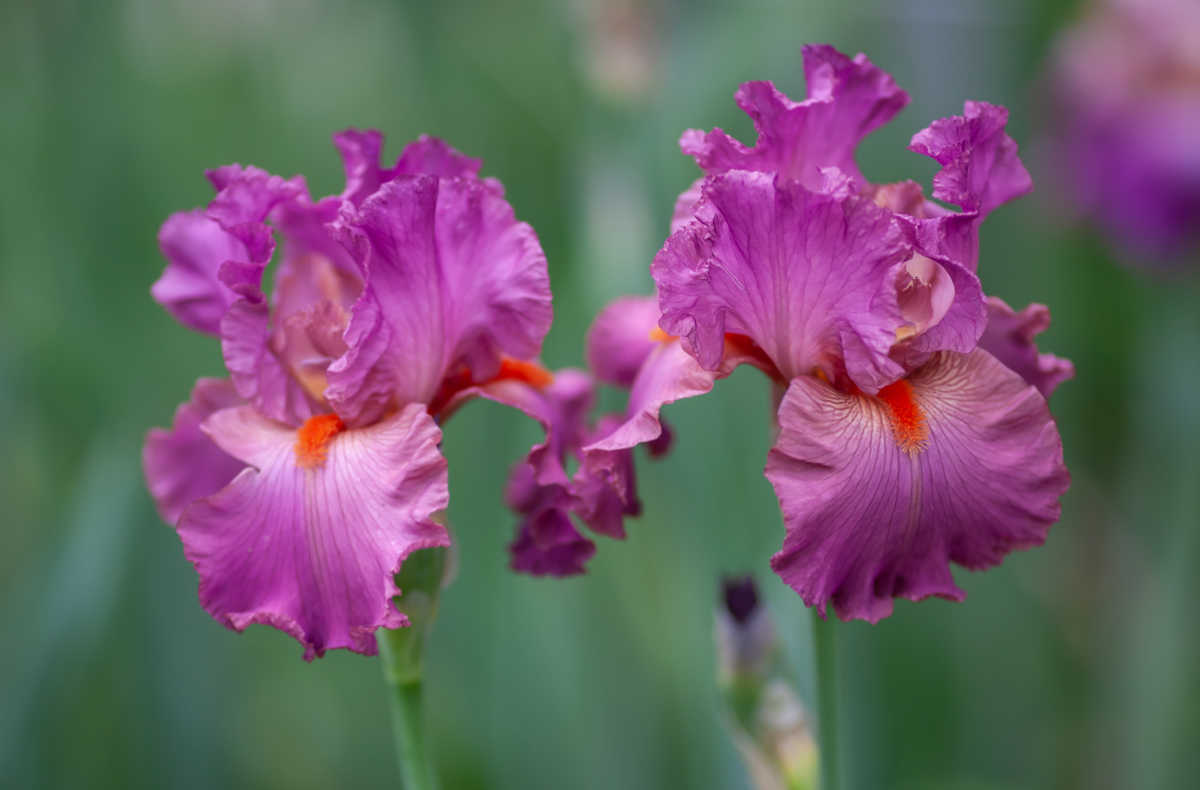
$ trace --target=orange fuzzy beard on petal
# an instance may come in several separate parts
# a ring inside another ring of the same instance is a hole
[[[294,448],[297,464],[304,468],[313,468],[322,464],[326,459],[328,442],[336,435],[347,427],[337,415],[332,413],[310,417],[297,432],[297,441]]]
[[[890,422],[897,445],[905,452],[911,455],[918,453],[923,450],[928,440],[928,431],[924,414],[916,401],[912,385],[906,380],[901,379],[879,390],[878,398],[884,402],[888,408]]]

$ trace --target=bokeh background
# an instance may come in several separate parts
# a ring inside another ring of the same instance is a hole
[[[503,181],[518,215],[537,228],[550,261],[557,317],[543,356],[551,366],[582,365],[582,333],[611,297],[651,289],[647,265],[665,237],[673,199],[697,174],[675,144],[683,128],[722,126],[751,141],[751,125],[731,101],[739,81],[769,77],[795,97],[804,95],[799,46],[813,40],[867,53],[913,95],[908,110],[864,144],[859,163],[874,182],[932,177],[934,164],[904,149],[910,135],[971,97],[1005,104],[1038,190],[985,223],[981,272],[985,287],[1017,307],[1036,300],[1051,305],[1055,323],[1040,345],[1075,360],[1079,374],[1053,397],[1074,482],[1047,544],[985,574],[958,573],[968,602],[900,603],[886,622],[843,626],[844,770],[851,788],[1177,788],[1193,786],[1200,767],[1200,640],[1196,623],[1200,552],[1200,285],[1195,274],[1151,275],[1126,266],[1063,205],[1044,142],[1049,114],[1042,75],[1054,35],[1078,13],[1074,2],[954,0],[689,2],[666,0],[442,2],[193,0],[9,1],[0,14],[0,321],[0,640],[0,783],[6,787],[303,788],[396,785],[386,702],[377,661],[340,651],[307,666],[295,641],[262,626],[237,637],[212,621],[196,603],[196,579],[172,530],[158,520],[140,477],[140,440],[149,426],[165,425],[197,376],[222,374],[217,344],[178,327],[147,294],[162,265],[154,235],[167,214],[209,200],[203,168],[236,161],[308,177],[314,195],[339,191],[342,172],[329,135],[348,125],[385,130],[390,157],[420,132],[443,136]],[[757,575],[787,645],[800,694],[812,701],[809,613],[767,567],[783,536],[778,507],[761,470],[768,445],[768,392],[753,370],[720,383],[715,394],[671,407],[678,443],[667,461],[639,463],[645,511],[624,543],[603,542],[587,576],[558,582],[510,573],[505,552],[514,522],[500,500],[507,469],[537,435],[517,413],[479,402],[456,416],[446,431],[459,566],[428,655],[428,717],[445,788],[747,788],[746,777],[721,722],[713,676],[712,621],[719,575],[746,570]]]

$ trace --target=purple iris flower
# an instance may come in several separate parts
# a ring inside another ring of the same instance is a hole
[[[1200,246],[1200,149],[1196,131],[1200,126],[1200,5],[1191,0],[1096,0],[1056,44],[1050,73],[1057,124],[1056,157],[1077,207],[1137,259],[1177,264]]]
[[[554,385],[554,377],[534,362],[553,317],[546,261],[533,229],[516,220],[498,182],[476,176],[481,163],[425,137],[407,146],[393,168],[380,168],[381,135],[350,130],[334,137],[347,170],[344,192],[313,202],[301,177],[286,180],[251,167],[229,166],[208,173],[217,193],[206,209],[172,215],[159,234],[168,265],[151,292],[185,326],[219,338],[230,380],[201,379],[169,430],[151,430],[143,452],[147,483],[164,519],[175,526],[200,577],[200,603],[215,619],[235,631],[262,622],[289,633],[304,645],[306,660],[334,647],[375,654],[375,629],[408,624],[395,605],[395,574],[411,551],[450,543],[439,514],[448,505],[447,464],[440,452],[441,423],[469,398],[482,397],[523,408],[529,398]],[[269,299],[261,282],[278,236],[284,239]]]
[[[908,97],[862,55],[852,59],[822,45],[804,49],[809,98],[793,103],[768,83],[747,83],[736,98],[756,122],[758,144],[749,148],[719,131],[686,133],[680,143],[707,174],[678,201],[673,232],[651,266],[659,294],[658,348],[645,357],[634,378],[628,421],[584,451],[590,461],[657,437],[662,405],[705,392],[740,363],[765,371],[778,392],[778,433],[765,469],[780,501],[786,528],[784,546],[771,562],[778,575],[823,615],[831,602],[841,618],[877,621],[893,612],[893,597],[963,599],[949,569],[950,561],[975,570],[995,565],[1010,551],[1040,544],[1060,513],[1059,498],[1069,483],[1058,432],[1045,398],[1072,370],[1069,362],[1038,353],[1032,339],[1049,321],[1041,305],[1015,313],[1001,301],[985,299],[977,275],[979,224],[994,208],[1032,187],[1012,140],[1004,133],[1005,109],[969,102],[963,115],[940,120],[915,136],[911,147],[944,165],[934,180],[933,198],[959,205],[954,211],[926,198],[915,182],[874,186],[853,163],[854,145],[903,107]]]
[[[556,372],[553,384],[539,391],[525,389],[521,408],[544,425],[547,439],[512,470],[507,493],[508,504],[521,516],[515,541],[510,545],[512,569],[538,575],[566,576],[583,573],[596,545],[575,526],[578,520],[595,533],[619,540],[625,537],[624,518],[641,514],[634,469],[633,442],[607,453],[582,450],[606,439],[625,423],[626,414],[610,414],[591,420],[598,382],[629,391],[646,359],[662,345],[651,336],[660,315],[654,298],[626,297],[605,310],[594,323],[587,338],[588,372],[570,369]],[[661,430],[647,446],[652,457],[660,457],[669,450],[670,432]],[[573,461],[577,468],[570,476],[566,466]]]

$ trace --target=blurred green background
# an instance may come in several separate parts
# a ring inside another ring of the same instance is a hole
[[[168,213],[208,202],[204,168],[239,160],[287,175],[304,172],[315,196],[340,190],[342,172],[329,135],[348,125],[383,129],[391,157],[420,132],[443,136],[503,181],[518,215],[537,228],[550,261],[557,317],[543,356],[551,366],[582,365],[582,336],[592,317],[613,296],[651,290],[647,265],[665,237],[674,198],[697,174],[675,144],[683,128],[721,126],[750,141],[753,130],[731,100],[739,81],[766,78],[802,97],[801,43],[820,40],[869,55],[913,95],[909,109],[865,144],[859,162],[871,180],[930,179],[934,165],[904,148],[910,135],[971,97],[1005,104],[1039,191],[996,214],[983,228],[984,287],[1015,305],[1045,301],[1056,318],[1041,347],[1074,359],[1080,373],[1054,396],[1074,483],[1047,544],[985,574],[957,573],[968,602],[901,603],[880,626],[843,625],[844,770],[851,788],[1185,788],[1200,773],[1200,641],[1196,625],[1200,531],[1200,314],[1196,276],[1152,277],[1121,267],[1096,237],[1067,223],[1042,152],[1047,110],[1038,82],[1053,36],[1076,12],[1071,2],[908,0],[842,6],[817,2],[461,2],[153,0],[18,2],[4,6],[0,28],[0,155],[7,186],[0,195],[0,503],[0,776],[3,787],[303,788],[395,785],[387,705],[376,661],[340,651],[307,666],[295,641],[264,627],[237,636],[212,621],[196,603],[196,579],[172,530],[158,520],[140,477],[140,440],[149,426],[165,425],[197,376],[223,374],[217,344],[178,327],[147,294],[163,265],[154,235]],[[622,544],[602,540],[588,576],[563,581],[531,579],[506,570],[513,519],[500,501],[508,466],[537,435],[516,413],[480,402],[455,417],[446,432],[459,563],[428,656],[428,716],[446,788],[746,788],[746,778],[722,726],[713,678],[712,615],[720,573],[756,573],[787,642],[801,693],[810,702],[809,612],[767,567],[783,536],[777,504],[761,471],[768,444],[768,391],[750,370],[720,384],[715,394],[670,408],[678,443],[667,461],[640,464],[645,513]]]

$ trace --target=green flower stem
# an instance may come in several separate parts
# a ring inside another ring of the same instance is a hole
[[[388,631],[380,640],[380,654],[384,659],[384,676],[389,686],[394,735],[394,741],[401,779],[401,785],[404,790],[434,790],[438,787],[424,734],[423,707],[423,686],[419,674],[395,674],[392,659],[404,649],[398,650],[390,644],[398,631]]]
[[[402,592],[397,604],[411,622],[408,627],[393,630],[381,629],[376,633],[384,678],[389,690],[394,732],[394,741],[403,790],[437,790],[438,783],[425,736],[423,698],[423,665],[424,647],[436,616],[439,595],[445,572],[446,550],[440,548],[417,551],[406,559],[395,581]]]
[[[836,666],[837,662],[836,619],[831,613],[827,620],[823,620],[813,610],[813,646],[815,661],[818,708],[818,734],[820,758],[820,790],[840,790],[840,778],[838,758],[837,679]]]

